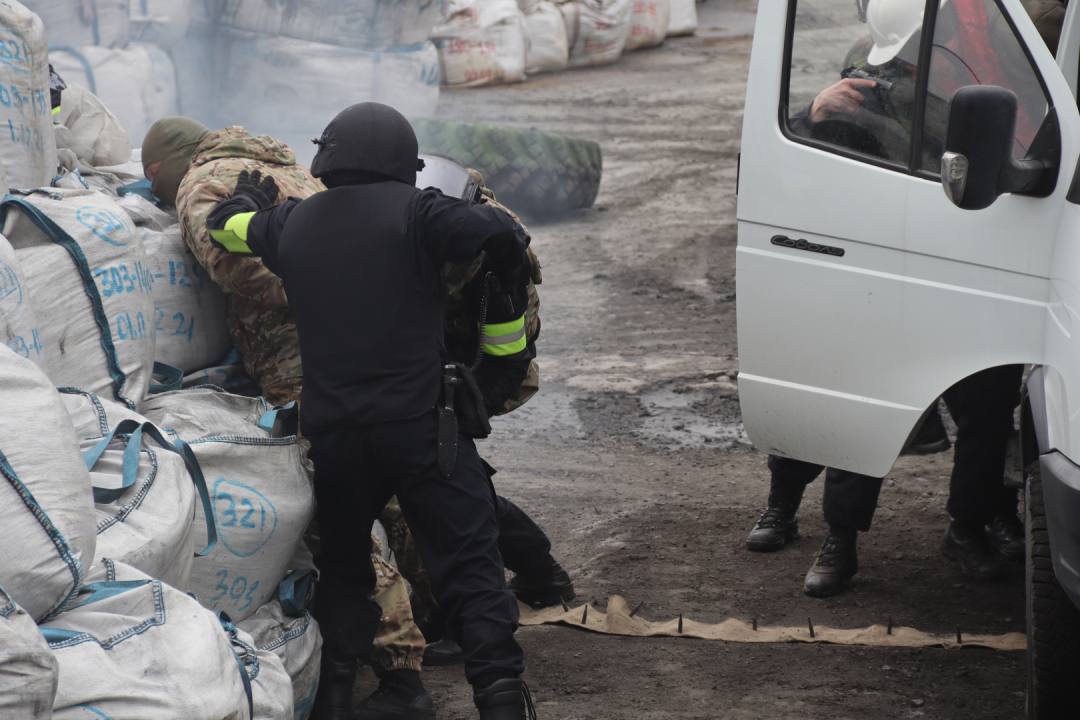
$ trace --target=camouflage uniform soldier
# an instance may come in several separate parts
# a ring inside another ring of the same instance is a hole
[[[302,374],[297,333],[281,279],[268,271],[259,259],[228,254],[210,244],[205,217],[219,201],[231,197],[241,171],[258,171],[272,176],[281,190],[279,201],[289,196],[305,198],[326,188],[304,166],[296,164],[293,150],[268,136],[252,137],[243,127],[233,126],[214,132],[187,118],[164,118],[153,125],[143,142],[142,161],[155,196],[177,208],[185,243],[229,298],[229,331],[249,374],[258,382],[266,399],[277,406],[300,399]],[[381,558],[381,545],[373,534],[375,550],[372,555],[378,579],[374,596],[384,613],[368,660],[379,675],[398,670],[419,672],[425,643],[413,617],[403,577]]]

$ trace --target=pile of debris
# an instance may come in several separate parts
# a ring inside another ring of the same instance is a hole
[[[114,112],[85,87],[66,88],[54,127],[47,58],[76,58],[87,75],[66,74],[69,81],[95,77],[100,91],[109,72],[142,72],[135,66],[158,51],[147,42],[109,49],[94,45],[47,51],[43,21],[14,0],[0,4],[0,24],[9,34],[0,85],[19,101],[0,104],[11,133],[0,134],[0,159],[6,178],[0,214],[0,468],[0,647],[0,675],[19,674],[19,691],[0,696],[3,717],[106,717],[302,719],[309,713],[319,674],[320,634],[308,610],[314,564],[301,538],[313,515],[314,499],[304,443],[296,433],[296,407],[271,408],[256,392],[228,338],[225,297],[184,247],[176,215],[150,202],[138,157]],[[171,23],[139,23],[125,2],[99,0],[95,3],[38,2],[47,19],[73,34],[84,31],[78,9],[53,12],[59,5],[88,6],[97,11],[90,39],[150,38],[165,43],[186,35]],[[141,2],[141,12],[187,3]]]

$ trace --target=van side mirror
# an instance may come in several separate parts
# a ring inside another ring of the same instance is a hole
[[[1055,185],[1060,151],[1060,144],[1055,111],[1051,108],[1025,159],[1019,161],[1012,157],[1018,104],[1016,95],[1008,89],[990,85],[963,86],[953,94],[950,105],[944,153],[941,160],[941,173],[944,192],[951,202],[962,209],[977,210],[989,207],[1003,193],[1015,193],[1044,197],[1051,194]]]

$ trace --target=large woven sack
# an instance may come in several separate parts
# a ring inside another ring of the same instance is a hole
[[[263,604],[254,615],[239,623],[238,627],[251,635],[255,646],[260,651],[274,653],[281,661],[291,680],[293,697],[293,720],[306,720],[311,711],[318,684],[322,643],[318,624],[306,610],[301,610],[294,616],[285,612],[277,599]]]
[[[528,74],[543,72],[556,72],[567,68],[569,52],[565,25],[561,11],[555,4],[546,0],[540,0],[524,11],[524,19],[527,41],[526,64],[525,69]]]
[[[371,50],[404,46],[424,42],[438,20],[442,3],[435,0],[226,0],[220,21],[224,25],[269,36],[281,36],[320,43]]]
[[[89,392],[70,387],[60,387],[58,391],[75,431],[78,441],[103,437],[110,434],[121,421],[133,420],[139,423],[145,422],[146,418],[124,405]]]
[[[59,681],[53,713],[56,720],[81,720],[104,717],[113,720],[221,720],[225,718],[247,719],[252,700],[250,672],[242,660],[247,651],[233,640],[216,616],[184,593],[121,563],[106,561],[94,568],[77,606],[40,627],[59,663]],[[273,668],[277,657],[257,658]]]
[[[21,264],[14,250],[6,238],[0,236],[0,340],[18,355],[32,361],[40,367],[46,369],[39,339],[40,334],[37,322],[25,284],[25,278]]]
[[[693,34],[697,28],[698,24],[696,9],[696,0],[670,0],[670,18],[667,32],[667,36],[677,36]]]
[[[443,85],[476,86],[497,83],[522,81],[525,76],[526,54],[525,26],[522,13],[515,0],[452,0],[446,15],[432,31],[432,37],[438,49]]]
[[[103,102],[86,87],[73,84],[62,90],[61,109],[55,117],[57,124],[55,128],[58,151],[65,149],[72,151],[80,162],[80,170],[84,167],[114,166],[128,161],[132,152],[132,142],[116,116],[105,106]]]
[[[148,422],[129,421],[120,423],[105,437],[85,440],[80,444],[90,473],[97,516],[97,557],[120,561],[178,589],[187,591],[194,554],[194,521],[198,494],[205,500],[200,510],[209,511],[209,499],[202,476],[194,466],[190,470],[183,455]],[[124,433],[127,437],[117,437],[117,433]]]
[[[630,32],[630,22],[631,0],[570,0],[559,5],[564,17],[570,52],[569,67],[582,67],[613,63],[620,57]]]
[[[184,36],[188,29],[192,11],[192,2],[200,3],[204,0],[130,0],[130,32],[132,41],[149,42],[168,48],[172,46]]]
[[[155,332],[155,359],[189,374],[218,364],[233,348],[226,320],[228,313],[228,301],[223,291],[207,274],[193,254],[186,249],[175,213],[165,213],[140,196],[130,195],[117,201],[131,216],[142,235],[148,258],[148,268],[153,288]]]
[[[129,4],[140,0],[94,0],[90,3],[83,0],[27,0],[26,6],[41,17],[45,27],[49,43],[53,45],[99,45],[109,47],[124,47],[129,41]]]
[[[9,187],[30,188],[48,185],[54,176],[57,163],[50,103],[48,57],[45,30],[40,19],[17,1],[12,0],[0,4],[0,36],[3,40],[4,56],[0,71],[0,125],[6,130],[0,136],[0,157]]]
[[[65,407],[49,379],[36,365],[0,347],[0,396],[3,400],[3,411],[0,415],[0,549],[0,586],[38,622],[70,606],[94,555],[96,535],[90,479],[78,449],[75,433]]]
[[[148,389],[154,354],[154,320],[152,286],[145,249],[130,217],[111,199],[98,191],[52,189],[7,197],[0,205],[0,221],[22,264],[28,290],[39,324],[39,337],[49,376],[55,385],[76,387],[123,402],[133,408]]]
[[[188,389],[205,386],[215,386],[232,394],[258,398],[261,394],[261,389],[257,382],[249,375],[244,367],[240,353],[234,348],[218,365],[187,374],[183,376],[181,385],[182,389]]]
[[[383,51],[366,51],[288,38],[272,38],[224,27],[218,31],[218,115],[232,123],[263,129],[271,135],[303,130],[310,137],[313,122],[321,126],[348,105],[370,101],[388,104],[408,117],[432,115],[438,100],[440,76],[438,53],[430,42]],[[241,94],[234,91],[238,86],[246,89]],[[265,107],[274,107],[273,113],[265,113]]]
[[[155,425],[172,431],[191,446],[209,487],[218,534],[218,544],[207,556],[194,559],[190,589],[207,607],[227,612],[234,621],[244,621],[275,593],[288,568],[293,552],[313,516],[314,498],[311,484],[302,466],[300,441],[295,432],[295,408],[276,412],[261,398],[238,397],[212,387],[157,394],[146,399],[141,410]],[[196,547],[206,546],[205,521],[196,515]]]
[[[0,587],[0,717],[12,720],[47,720],[52,717],[52,707],[57,685],[57,662],[32,617],[14,602],[8,594]]]
[[[670,17],[670,0],[633,0],[631,7],[630,24],[630,31],[623,51],[629,51],[641,48],[651,47],[661,44],[666,36]]]
[[[160,47],[151,43],[131,43],[125,47],[71,46],[50,49],[49,58],[55,69],[68,84],[77,84],[85,87],[95,94],[115,117],[131,139],[133,146],[140,146],[150,126],[162,117],[178,115],[179,109],[175,69],[169,55]]]

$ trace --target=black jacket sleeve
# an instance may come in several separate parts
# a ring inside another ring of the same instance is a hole
[[[494,417],[502,408],[508,399],[516,393],[527,376],[530,364],[536,355],[535,347],[531,342],[524,350],[513,355],[503,356],[485,355],[480,365],[474,373],[474,377],[483,397],[488,417]]]
[[[290,197],[278,205],[258,211],[254,201],[246,195],[238,195],[219,203],[212,209],[207,218],[207,229],[211,231],[223,230],[229,219],[238,214],[252,212],[256,212],[249,222],[247,228],[247,244],[254,255],[260,257],[267,268],[280,277],[282,273],[278,265],[277,248],[281,233],[289,216],[293,210],[302,200],[296,197]]]
[[[521,226],[502,210],[468,200],[462,200],[449,197],[432,188],[416,193],[412,214],[418,241],[436,261],[466,262],[485,251],[499,270],[513,270],[521,265],[527,245],[527,237]]]

